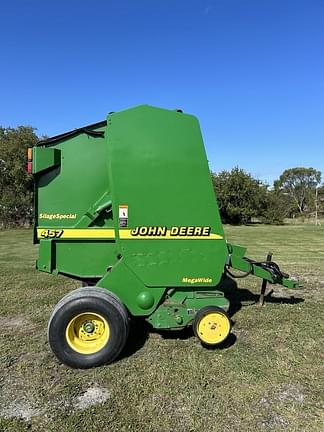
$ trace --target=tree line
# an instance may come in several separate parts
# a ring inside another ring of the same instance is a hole
[[[234,167],[231,171],[223,171],[219,173],[212,173],[213,183],[219,205],[221,217],[224,223],[239,224],[246,224],[256,220],[267,224],[283,224],[286,218],[313,218],[315,223],[320,223],[320,217],[324,215],[324,185],[321,185],[321,172],[313,168],[297,167],[285,170],[275,182],[272,188],[238,167]]]
[[[298,167],[285,170],[275,182],[272,188],[238,167],[234,167],[231,171],[222,171],[218,173],[211,173],[213,183],[223,223],[240,224],[246,224],[255,221],[272,224],[282,224],[286,218],[309,217],[319,220],[324,214],[324,187],[321,183],[321,172],[313,168]],[[27,173],[27,149],[35,145],[40,138],[35,134],[36,129],[29,126],[19,126],[15,128],[8,128],[0,127],[0,227],[31,225],[33,221],[33,180],[31,175]]]

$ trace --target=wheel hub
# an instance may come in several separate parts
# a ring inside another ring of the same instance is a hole
[[[203,342],[211,345],[215,345],[220,343],[225,340],[229,333],[230,329],[230,322],[225,314],[221,313],[217,311],[212,311],[203,316],[199,321],[197,330],[199,337]]]
[[[82,354],[92,354],[102,349],[108,341],[110,336],[110,330],[109,325],[106,319],[98,313],[90,312],[82,313],[71,319],[66,329],[66,338],[67,342],[72,349]]]
[[[90,333],[90,334],[94,332],[95,330],[95,325],[92,321],[88,322],[90,321],[86,322],[83,326],[83,328],[86,333]]]

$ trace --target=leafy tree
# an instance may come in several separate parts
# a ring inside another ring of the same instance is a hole
[[[324,213],[324,185],[323,185],[318,188],[318,209],[320,213]]]
[[[321,181],[321,172],[316,170],[313,168],[295,167],[297,168],[286,169],[281,175],[279,179],[274,184],[276,190],[281,190],[289,194],[296,206],[300,214],[303,214],[307,206],[311,207],[314,201],[314,191]]]
[[[261,221],[267,224],[272,224],[279,225],[284,223],[284,219],[292,216],[294,212],[295,207],[291,197],[287,194],[277,189],[267,190],[266,203],[266,207],[261,217]]]
[[[251,221],[252,217],[256,217],[262,215],[267,207],[267,187],[258,180],[254,178],[243,170],[235,166],[231,171],[223,171],[217,174],[213,174],[213,182],[219,205],[221,217],[223,222],[236,224],[247,223]]]
[[[34,128],[26,126],[19,126],[16,128],[6,128],[0,127],[0,224],[5,226],[19,224],[30,223],[32,219],[32,206],[33,184],[32,176],[27,173],[27,148],[33,146],[38,140]]]

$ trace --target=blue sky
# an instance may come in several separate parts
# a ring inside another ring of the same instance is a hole
[[[32,125],[38,129],[38,133],[52,135],[103,119],[107,113],[144,103],[172,109],[180,108],[199,117],[211,169],[217,171],[238,165],[257,177],[270,183],[286,168],[297,166],[312,166],[324,172],[324,0],[316,0],[124,0],[10,0],[1,4],[0,42],[1,46],[0,75],[0,126]]]

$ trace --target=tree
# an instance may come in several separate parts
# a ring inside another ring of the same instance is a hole
[[[20,126],[16,128],[6,128],[0,127],[0,224],[5,226],[26,223],[30,223],[32,219],[32,206],[33,184],[32,176],[27,173],[27,148],[33,146],[38,140],[34,128],[26,126]]]
[[[217,174],[213,174],[213,182],[219,206],[221,217],[223,222],[236,224],[249,223],[253,217],[259,216],[263,214],[267,206],[267,186],[241,169],[235,166],[230,172],[224,171]]]
[[[289,217],[293,214],[294,204],[290,196],[282,191],[277,189],[267,190],[266,203],[266,207],[261,217],[262,223],[279,225],[284,223],[284,219]]]
[[[316,170],[313,168],[295,167],[297,168],[286,169],[281,175],[279,179],[274,183],[275,189],[279,189],[289,194],[295,203],[299,213],[303,214],[306,208],[311,206],[314,201],[314,194],[315,188],[321,183],[321,172]]]

